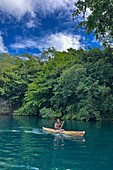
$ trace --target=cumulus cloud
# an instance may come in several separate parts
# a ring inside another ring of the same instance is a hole
[[[79,49],[81,47],[79,46],[83,46],[80,44],[80,40],[81,36],[80,35],[76,35],[63,33],[55,33],[57,34],[52,34],[45,39],[46,40],[42,39],[41,42],[42,40],[40,47],[40,49],[47,48],[54,46],[56,50],[57,49],[59,51],[67,51],[68,47],[69,48]]]
[[[0,34],[0,52],[5,53],[9,52],[7,50],[7,49],[4,44],[3,39],[1,35],[1,32]]]
[[[29,13],[30,13],[32,17],[35,17],[34,8],[34,3],[32,3],[32,0],[0,0],[0,10],[7,13],[7,14],[12,15],[19,18],[28,12]]]
[[[46,48],[53,47],[53,45],[55,49],[59,51],[68,51],[66,50],[70,48],[79,49],[80,47],[84,48],[84,45],[80,43],[81,36],[80,35],[76,35],[64,33],[55,33],[57,34],[52,34],[47,36],[40,39],[34,40],[33,39],[19,40],[14,44],[13,43],[10,47],[16,50],[19,49],[23,49],[32,48],[30,49],[36,48],[40,49],[42,51],[44,49],[48,49]]]
[[[60,9],[70,9],[68,10],[72,9],[72,6],[74,6],[74,2],[77,0],[70,0],[72,1],[68,0],[0,0],[0,10],[10,15],[15,16],[15,17],[20,18],[27,13],[28,13],[33,17],[37,16],[36,15],[36,13],[40,13],[41,12],[42,14],[53,13],[55,10]]]

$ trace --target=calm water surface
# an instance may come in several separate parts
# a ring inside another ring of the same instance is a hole
[[[48,127],[53,127],[55,120],[51,120],[39,119],[36,117],[22,117],[0,116],[0,169],[9,170],[27,169],[36,170],[99,170],[113,170],[113,122],[89,122],[69,121],[65,122],[64,128],[67,130],[84,130],[87,132],[83,138],[77,138],[64,135],[58,135],[43,132],[42,128],[43,126]]]

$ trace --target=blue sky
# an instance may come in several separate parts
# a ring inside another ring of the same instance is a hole
[[[14,54],[19,54],[28,52],[35,54],[41,53],[41,51],[46,49],[50,47],[55,47],[56,50],[63,51],[67,51],[68,48],[73,48],[78,49],[81,47],[87,50],[87,46],[96,47],[101,46],[96,40],[92,33],[90,36],[85,33],[83,28],[77,30],[75,29],[78,24],[82,19],[80,16],[72,20],[72,14],[75,9],[74,3],[77,0],[0,0],[0,52],[8,52]],[[91,13],[87,10],[86,17]]]

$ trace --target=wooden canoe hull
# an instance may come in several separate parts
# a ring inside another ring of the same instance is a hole
[[[66,131],[56,130],[49,128],[43,127],[43,130],[54,133],[58,133],[67,135],[76,136],[83,136],[85,133],[85,131]]]

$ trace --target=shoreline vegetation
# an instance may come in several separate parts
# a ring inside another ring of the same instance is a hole
[[[100,48],[89,48],[88,52],[83,49],[76,50],[71,48],[66,52],[61,52],[57,51],[53,48],[47,50],[42,52],[42,57],[39,57],[27,54],[19,55],[4,54],[0,54],[1,57],[0,68],[0,115],[4,113],[6,115],[10,114],[17,115],[40,116],[44,118],[53,118],[60,117],[63,119],[67,119],[84,120],[88,121],[93,120],[113,120],[113,49],[109,47],[101,51]]]
[[[39,115],[33,114],[35,115],[31,115],[17,114],[9,112],[0,112],[0,116],[14,116],[19,117],[17,116],[21,117],[22,116],[27,117],[27,116],[32,117],[36,117],[39,116],[37,117],[44,119],[49,120],[52,119],[50,120],[55,120],[57,118],[61,118],[59,119],[64,120],[62,117],[43,117]],[[74,121],[72,120],[77,121],[83,121],[88,122],[86,121],[91,122],[112,122],[113,120],[113,118],[102,118],[97,120],[95,119],[85,120],[87,119],[73,119],[69,118],[71,119],[64,119],[66,120],[64,121],[69,120]]]

